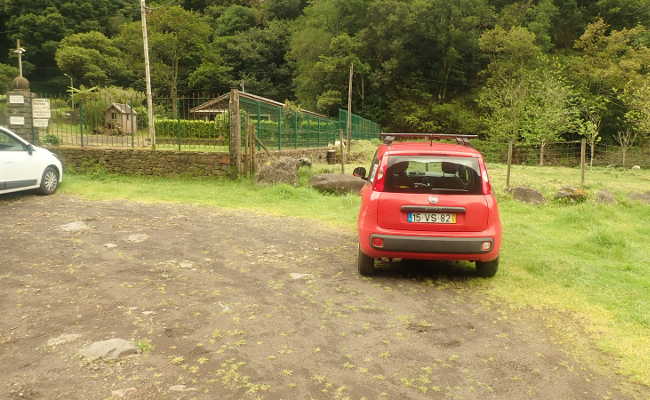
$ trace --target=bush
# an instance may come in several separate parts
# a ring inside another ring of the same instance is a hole
[[[58,136],[51,134],[47,134],[41,139],[41,143],[56,146],[60,144],[60,140]]]
[[[156,132],[158,137],[179,138],[209,138],[228,137],[228,128],[226,124],[213,121],[191,120],[161,119],[156,119]]]

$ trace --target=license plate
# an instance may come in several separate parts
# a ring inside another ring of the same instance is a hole
[[[456,224],[456,214],[438,213],[408,213],[408,223],[423,223],[446,224]]]

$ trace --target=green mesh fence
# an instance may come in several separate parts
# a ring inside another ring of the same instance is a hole
[[[364,118],[353,113],[352,116],[352,139],[358,140],[379,138],[379,134],[381,133],[381,126],[375,122]],[[341,109],[339,111],[339,126],[345,131],[348,119],[348,111]]]
[[[254,130],[259,140],[270,150],[278,150],[294,148],[317,147],[325,147],[329,144],[333,144],[339,137],[339,129],[345,130],[347,120],[334,119],[304,110],[298,111],[241,96],[240,101],[242,136],[246,135],[250,130]],[[356,115],[353,115],[353,139],[360,139],[378,138],[380,130],[379,125]],[[342,114],[346,119],[347,113],[343,114],[339,113],[339,118]]]

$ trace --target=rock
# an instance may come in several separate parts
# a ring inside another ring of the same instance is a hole
[[[174,385],[169,388],[169,391],[182,392],[187,392],[196,391],[199,389],[189,387],[189,388],[184,385]]]
[[[85,222],[81,221],[78,221],[70,223],[61,226],[58,228],[66,232],[75,232],[89,230],[90,228]]]
[[[80,350],[80,355],[89,360],[94,361],[100,359],[112,360],[138,353],[138,347],[133,343],[123,339],[115,338],[107,340],[93,343]]]
[[[585,190],[567,186],[562,188],[556,193],[554,199],[562,202],[575,203],[579,203],[583,202],[587,200],[588,194]]]
[[[81,335],[79,334],[63,334],[55,338],[52,338],[47,341],[47,346],[56,346],[68,343],[75,341],[81,337]]]
[[[310,181],[310,185],[320,192],[341,194],[352,193],[358,194],[363,186],[366,184],[366,181],[358,177],[352,175],[336,174],[320,174],[312,177]]]
[[[311,168],[312,164],[312,162],[310,158],[306,157],[302,157],[298,159],[298,168],[305,166]]]
[[[133,393],[137,391],[137,390],[134,386],[129,388],[117,390],[112,391],[111,395],[115,398],[127,398],[131,392],[132,393]]]
[[[641,166],[637,165],[635,165],[631,167],[631,169],[636,170],[640,170],[641,168]]]
[[[630,198],[647,204],[650,204],[650,191],[642,193],[634,193],[630,194]]]
[[[525,187],[512,187],[510,191],[514,199],[520,201],[527,203],[537,204],[541,204],[545,203],[545,199],[541,193],[533,189]]]
[[[300,160],[298,159],[287,157],[283,157],[279,159],[270,161],[261,168],[257,175],[257,183],[276,184],[283,183],[293,185],[297,184],[298,180],[298,170],[302,164]]]
[[[112,249],[118,247],[116,244],[112,243],[108,243],[104,244],[104,247],[108,249]]]
[[[596,200],[598,203],[607,204],[612,204],[616,203],[616,201],[614,195],[610,192],[606,190],[600,190],[596,195]]]
[[[290,273],[290,275],[291,279],[296,280],[303,279],[307,279],[312,277],[312,275],[310,274],[292,273]]]
[[[149,235],[145,234],[132,234],[125,239],[128,241],[134,243],[140,243],[146,241],[149,237]]]

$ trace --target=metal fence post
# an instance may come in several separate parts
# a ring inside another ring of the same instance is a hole
[[[261,140],[262,133],[261,135],[261,102],[257,101],[257,128],[255,132],[253,134],[253,149],[257,148],[256,140]],[[258,136],[259,133],[259,138]]]
[[[80,137],[81,147],[84,147],[84,120],[83,107],[83,103],[81,100],[79,103],[79,123]]]
[[[506,185],[506,189],[510,190],[510,186],[511,168],[512,162],[514,141],[512,140],[511,140],[508,145],[508,149],[507,168]]]
[[[298,111],[297,113],[296,111],[294,120],[295,124],[294,129],[295,133],[294,142],[294,148],[297,148],[298,146]]]
[[[580,161],[581,167],[581,186],[583,186],[584,188],[585,183],[585,179],[586,159],[586,140],[584,137],[581,141],[581,157]]]
[[[284,109],[280,108],[280,116],[278,126],[278,147],[278,151],[281,151],[281,147],[282,125],[284,116],[283,115],[283,110]]]

